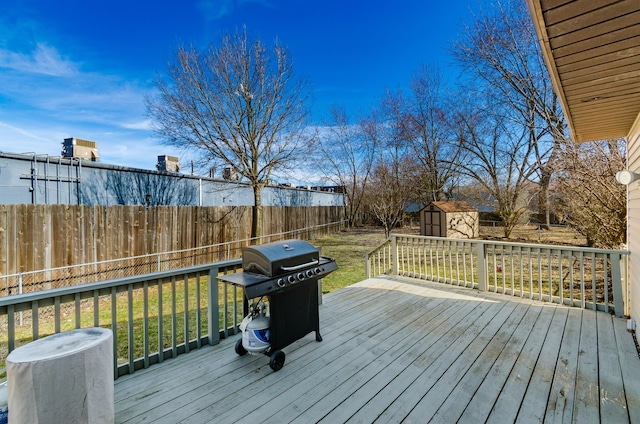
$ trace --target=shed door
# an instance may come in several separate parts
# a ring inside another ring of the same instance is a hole
[[[425,221],[425,234],[423,235],[430,236],[441,236],[440,213],[439,211],[425,211],[424,215]]]

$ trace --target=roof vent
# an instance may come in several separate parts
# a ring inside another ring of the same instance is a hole
[[[238,170],[234,167],[224,167],[222,176],[224,180],[233,181],[238,180],[239,178]]]
[[[179,172],[180,170],[179,158],[175,156],[163,155],[158,155],[158,161],[156,167],[158,171],[164,171]]]

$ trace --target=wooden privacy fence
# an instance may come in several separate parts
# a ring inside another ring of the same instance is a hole
[[[162,252],[171,252],[230,242],[249,238],[252,214],[251,207],[204,207],[182,206],[96,206],[74,205],[0,205],[0,275],[11,275],[37,270],[58,268],[76,264],[84,264],[108,261],[113,259],[137,257]],[[312,207],[263,207],[263,230],[264,234],[283,233],[302,228],[318,226],[341,221],[343,213],[341,207],[333,206]]]

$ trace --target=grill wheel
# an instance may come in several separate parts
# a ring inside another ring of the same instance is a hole
[[[242,342],[242,338],[239,338],[241,339],[237,341],[235,347],[235,351],[239,356],[243,356],[247,354],[249,352],[243,347]]]
[[[285,353],[280,350],[276,350],[271,354],[270,361],[269,365],[273,371],[277,371],[281,369],[283,367],[285,360]]]

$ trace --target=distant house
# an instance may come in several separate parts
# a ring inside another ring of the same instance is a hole
[[[434,236],[452,238],[477,238],[479,233],[479,211],[468,203],[463,201],[435,201],[420,210],[420,215],[421,235],[428,236]]]

